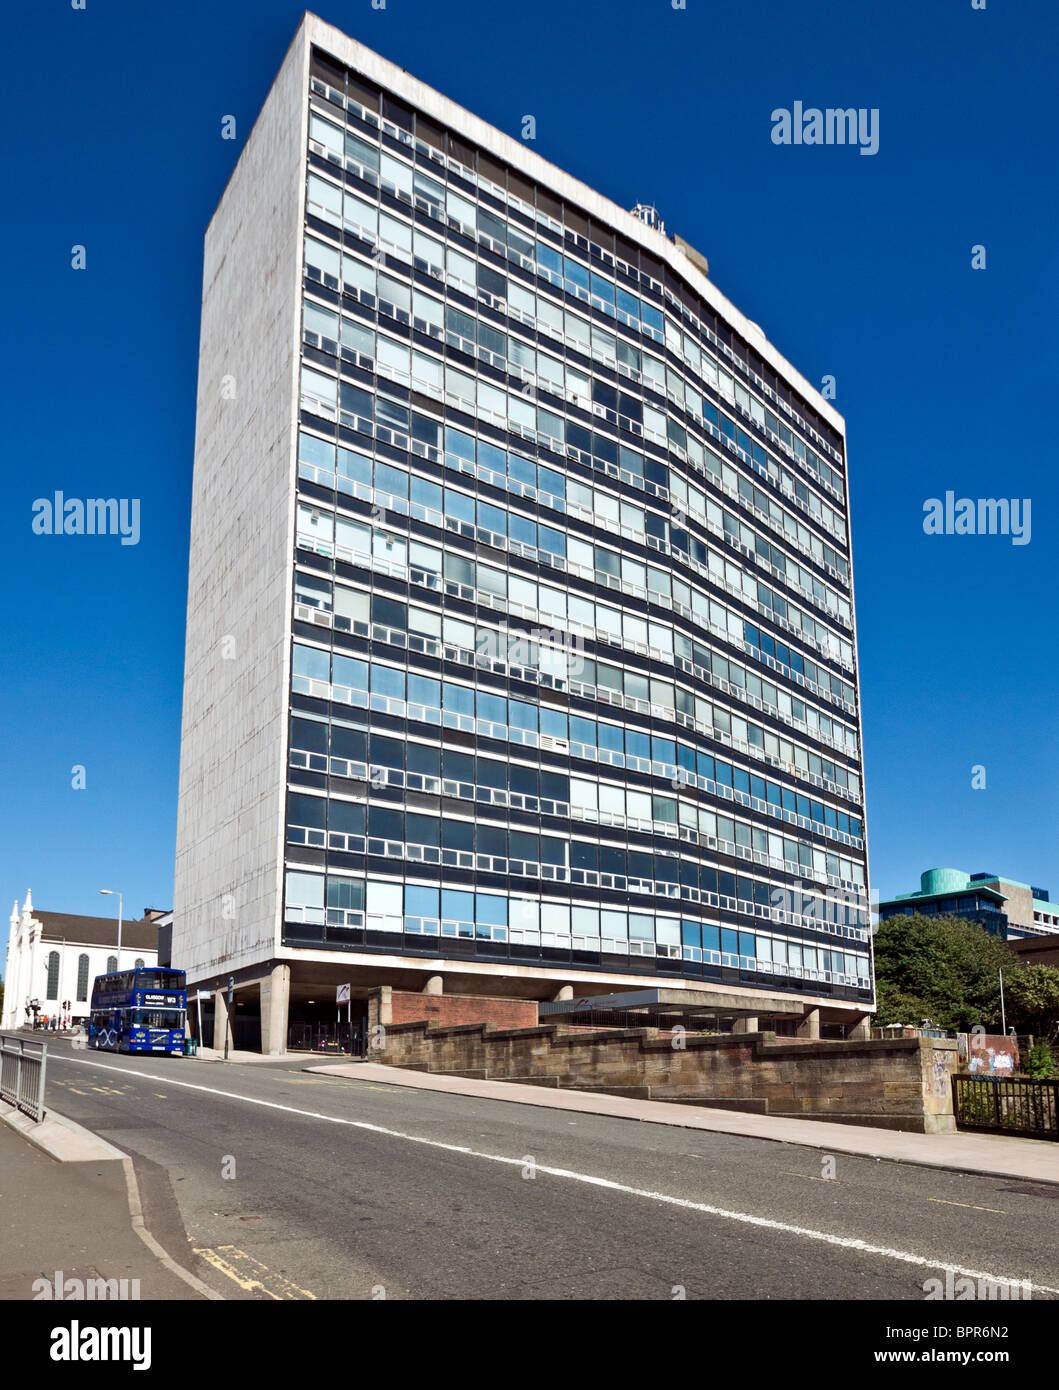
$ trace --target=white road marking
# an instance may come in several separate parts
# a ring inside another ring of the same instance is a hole
[[[837,1247],[880,1257],[934,1271],[951,1272],[955,1275],[1059,1295],[1059,1289],[1039,1284],[1034,1285],[1016,1275],[1000,1275],[976,1270],[851,1238],[639,1188],[596,1176],[539,1164],[534,1164],[535,1172],[727,1220],[761,1229],[770,1230]],[[522,1169],[526,1163],[524,1156],[515,1158],[478,1151],[468,1147],[418,1136],[367,1122],[337,1117],[227,1091],[79,1058],[63,1057],[65,1061],[157,1081],[258,1106],[357,1129],[436,1149]]]

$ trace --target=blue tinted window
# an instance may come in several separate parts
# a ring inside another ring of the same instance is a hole
[[[538,544],[540,549],[559,557],[566,557],[566,539],[565,534],[542,524],[538,528]]]
[[[507,454],[497,446],[480,440],[477,447],[478,462],[496,473],[503,474],[507,472]]]
[[[640,300],[620,287],[616,288],[617,307],[620,311],[635,319],[640,317]]]
[[[661,738],[653,736],[651,741],[652,745],[652,759],[658,761],[669,764],[675,764],[676,756],[676,746],[674,740]]]
[[[475,456],[475,441],[473,437],[451,427],[446,427],[445,434],[445,446],[446,452],[451,453],[461,458],[473,460]]]
[[[507,926],[507,899],[501,896],[478,893],[476,897],[476,919],[478,923],[494,926]]]
[[[565,479],[562,475],[541,466],[538,471],[538,483],[541,489],[556,497],[565,498]]]
[[[334,457],[335,445],[301,432],[299,436],[299,449],[298,454],[299,460],[314,466],[330,471],[334,468]]]
[[[441,914],[444,919],[463,922],[474,922],[474,894],[467,892],[449,889],[443,889],[441,893]]]
[[[540,731],[543,736],[567,740],[568,736],[568,722],[567,717],[563,712],[541,706],[540,713]]]
[[[384,666],[372,665],[371,682],[372,693],[400,699],[404,699],[404,688],[405,672]],[[339,660],[347,660],[336,655],[335,660],[335,680],[339,680],[338,666]]]
[[[598,746],[603,749],[619,753],[623,751],[623,731],[621,727],[601,722],[598,726]]]
[[[507,513],[494,505],[479,501],[478,506],[478,525],[498,535],[506,535],[507,529]]]
[[[330,660],[328,652],[295,644],[293,656],[293,674],[299,676],[326,681],[330,680]]]
[[[413,477],[411,481],[411,501],[439,512],[443,510],[443,490],[441,486],[420,477]]]
[[[532,461],[514,453],[508,456],[508,474],[512,479],[529,486],[536,486],[536,466]]]
[[[537,707],[517,700],[508,700],[508,721],[511,727],[524,730],[537,731]]]
[[[408,678],[408,701],[440,709],[440,682],[431,678],[409,673]]]
[[[477,697],[477,714],[479,718],[503,725],[507,724],[507,702],[504,697],[478,690]]]
[[[615,296],[615,287],[613,283],[602,276],[593,272],[590,277],[591,294],[603,300],[613,303]]]
[[[535,257],[538,264],[553,272],[561,274],[563,270],[563,258],[560,253],[544,242],[537,241],[535,247]]]
[[[473,715],[474,711],[474,688],[459,686],[446,682],[443,687],[443,708],[447,711],[451,711],[462,714]]]
[[[650,736],[645,733],[630,729],[625,732],[625,748],[626,754],[647,760],[651,758],[650,745]]]
[[[475,518],[475,503],[474,498],[453,489],[445,488],[445,516],[474,526]]]
[[[597,735],[595,722],[576,716],[570,716],[570,736],[572,740],[586,745],[595,748]]]
[[[434,918],[438,917],[439,899],[439,890],[435,888],[412,885],[406,885],[404,892],[405,899],[404,908],[406,915],[428,918]]]
[[[646,327],[651,328],[660,333],[664,332],[664,319],[661,311],[645,301],[641,301],[640,316],[642,322]]]
[[[563,273],[566,280],[587,291],[589,287],[589,272],[585,267],[572,258],[563,256]]]
[[[512,512],[509,516],[509,528],[508,532],[510,539],[524,545],[535,547],[537,543],[536,536],[536,527],[533,522]]]

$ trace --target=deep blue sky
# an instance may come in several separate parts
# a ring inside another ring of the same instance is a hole
[[[515,137],[525,113],[537,116],[537,151],[624,205],[652,200],[674,230],[708,255],[713,280],[812,382],[834,373],[848,429],[873,885],[885,895],[917,886],[919,870],[938,864],[999,872],[1059,890],[1057,863],[1055,315],[1059,278],[1053,96],[1059,20],[1047,0],[991,0],[983,13],[966,0],[891,0],[885,7],[838,0],[745,0],[737,5],[617,0],[606,6],[388,0],[387,10],[321,1],[316,12]],[[5,14],[3,287],[5,654],[0,812],[0,905],[33,889],[37,907],[91,913],[114,910],[97,888],[123,888],[129,917],[172,896],[202,234],[301,15],[285,0],[185,0],[180,6],[89,0],[83,13],[51,0]],[[142,540],[132,548],[110,538],[33,536],[31,503],[54,493],[141,498]],[[816,106],[880,108],[880,153],[869,158],[849,148],[773,146],[770,113],[797,100]],[[923,501],[949,488],[959,496],[1032,498],[1033,541],[923,535]],[[87,246],[87,271],[69,268],[74,243]],[[971,247],[986,245],[987,270],[971,271]],[[971,790],[971,765],[986,765],[987,789]],[[220,139],[226,114],[237,116],[239,141]],[[70,787],[75,764],[85,765],[87,788]]]

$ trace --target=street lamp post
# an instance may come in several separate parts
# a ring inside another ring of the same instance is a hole
[[[123,893],[119,891],[116,894],[119,898],[118,919],[117,946],[117,970],[120,971],[121,967],[121,949],[123,917]],[[114,890],[98,890],[103,895],[116,895]]]

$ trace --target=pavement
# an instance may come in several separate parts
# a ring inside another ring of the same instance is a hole
[[[4,1104],[0,1127],[0,1204],[4,1213],[3,1237],[0,1241],[0,1301],[79,1297],[102,1287],[87,1285],[89,1280],[118,1281],[114,1292],[125,1295],[143,1300],[187,1300],[209,1296],[186,1283],[137,1233],[138,1195],[134,1184],[131,1206],[125,1154],[71,1121],[51,1113],[39,1125]]]
[[[634,1099],[517,1083],[448,1076],[367,1062],[348,1063],[310,1066],[305,1070],[327,1075],[557,1110],[622,1118],[689,1129],[768,1140],[846,1154],[938,1168],[955,1172],[1059,1184],[1059,1142],[965,1132],[931,1135],[823,1121],[770,1116],[661,1101]]]

